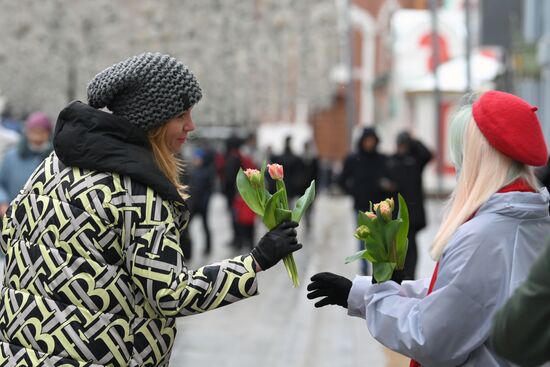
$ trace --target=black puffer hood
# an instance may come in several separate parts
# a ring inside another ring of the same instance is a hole
[[[176,188],[161,171],[155,162],[146,133],[123,118],[91,107],[79,101],[74,101],[60,112],[55,128],[53,143],[55,152],[60,160],[66,165],[104,172],[113,172],[127,176],[144,185],[150,187],[165,200],[184,202]]]
[[[373,137],[376,139],[375,152],[379,142],[379,138],[377,134],[375,129],[370,127],[368,127],[363,129],[361,136],[357,142],[357,146],[358,152],[364,152],[362,145],[363,141],[364,140],[368,137]]]

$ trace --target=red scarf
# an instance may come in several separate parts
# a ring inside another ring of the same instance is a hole
[[[522,179],[519,179],[504,187],[498,191],[498,193],[517,192],[537,192],[529,185],[528,185],[526,181]],[[433,290],[437,277],[439,266],[439,262],[437,262],[433,272],[429,287],[427,293],[427,295],[431,294]],[[416,361],[411,359],[409,367],[421,367],[420,363]],[[474,213],[468,220],[468,221],[474,217],[476,213]]]

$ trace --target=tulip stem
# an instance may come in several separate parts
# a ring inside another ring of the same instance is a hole
[[[282,195],[282,200],[283,209],[287,210],[289,209],[289,205],[288,200],[286,188],[285,184],[283,180],[276,180],[276,187],[277,191],[283,190],[284,191],[284,195]]]
[[[299,287],[299,280],[297,268],[294,258],[292,254],[286,255],[283,259],[284,264],[290,279],[292,280],[294,288]]]

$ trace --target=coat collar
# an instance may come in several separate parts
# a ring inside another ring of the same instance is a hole
[[[549,215],[549,200],[550,196],[547,189],[544,187],[537,192],[517,192],[519,191],[493,194],[488,201],[483,204],[477,212],[476,216],[486,213],[497,213],[507,216],[525,219],[531,219],[544,217]]]
[[[58,157],[65,165],[105,172],[113,172],[127,176],[140,183],[151,188],[165,200],[184,202],[176,188],[161,171],[154,160],[153,154],[146,133],[123,118],[91,107],[79,101],[74,101],[60,112],[55,128],[53,143],[54,149]]]

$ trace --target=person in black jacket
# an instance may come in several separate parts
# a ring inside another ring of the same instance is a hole
[[[391,180],[395,186],[396,193],[400,192],[407,204],[410,220],[408,237],[409,241],[408,249],[405,262],[404,275],[404,279],[414,279],[417,260],[417,250],[416,239],[417,233],[426,226],[426,217],[424,205],[424,196],[422,180],[422,174],[424,169],[433,156],[428,148],[419,141],[412,138],[408,132],[401,132],[397,137],[397,151],[388,161],[388,169]],[[394,201],[398,203],[396,196]]]
[[[190,193],[189,204],[191,215],[191,219],[196,216],[200,217],[202,224],[205,237],[205,245],[203,253],[207,256],[211,251],[211,233],[208,221],[208,210],[211,196],[213,191],[216,174],[214,163],[214,158],[212,152],[206,148],[197,148],[193,153],[190,168],[189,179]]]
[[[243,140],[232,134],[226,142],[226,149],[222,171],[223,173],[221,181],[221,190],[226,200],[227,208],[231,216],[232,234],[232,238],[230,241],[230,246],[237,248],[239,247],[238,242],[238,236],[239,228],[233,208],[233,204],[237,193],[236,184],[236,179],[239,169],[243,166],[240,149]]]
[[[346,193],[354,198],[354,210],[366,211],[370,209],[370,201],[374,204],[386,199],[390,196],[393,189],[391,182],[388,178],[387,161],[387,157],[377,151],[379,139],[374,128],[365,128],[358,142],[357,152],[350,155],[345,159],[343,170],[340,176],[340,184]],[[367,275],[367,264],[365,260],[362,260],[362,272]],[[362,241],[359,249],[363,249]]]
[[[292,202],[301,194],[303,178],[305,171],[305,165],[301,158],[294,153],[291,146],[292,144],[292,138],[289,136],[285,138],[284,152],[280,155],[272,156],[270,160],[273,163],[281,164],[284,168],[285,176],[285,183],[288,197],[290,202]]]

